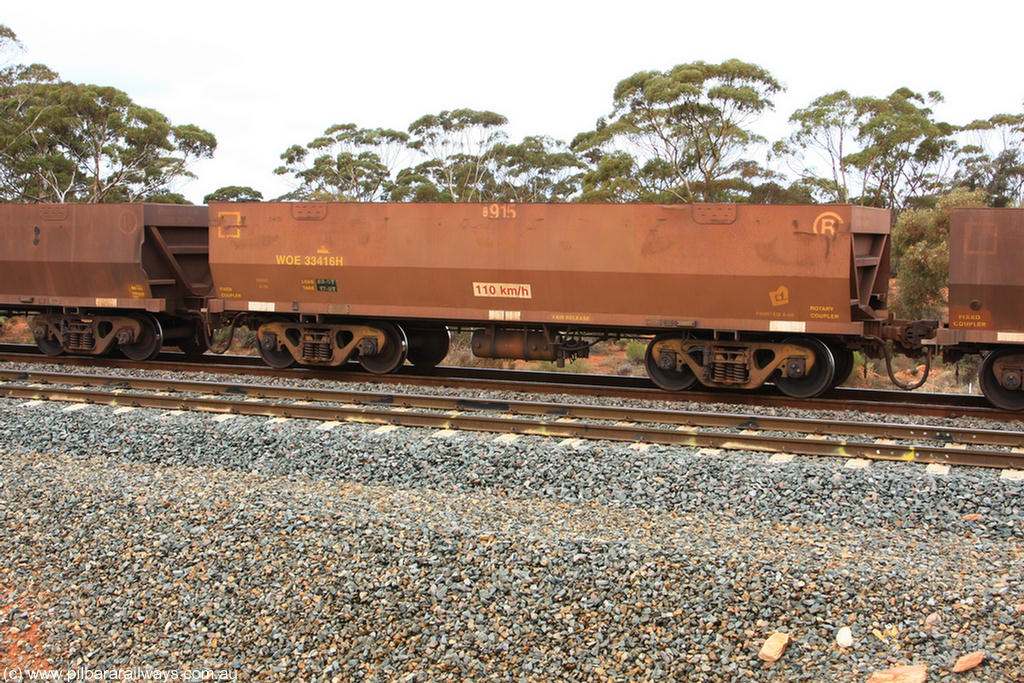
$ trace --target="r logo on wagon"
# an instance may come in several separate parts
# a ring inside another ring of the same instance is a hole
[[[813,224],[812,230],[814,234],[826,236],[834,238],[843,224],[843,218],[834,212],[823,212],[816,217]]]

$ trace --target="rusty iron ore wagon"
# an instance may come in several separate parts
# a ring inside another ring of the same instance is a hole
[[[210,309],[221,313],[245,312],[257,325],[261,351],[269,365],[308,364],[336,365],[355,357],[373,372],[391,372],[408,358],[417,365],[437,364],[448,349],[448,328],[472,329],[472,350],[478,356],[562,361],[586,355],[593,341],[613,335],[654,335],[646,354],[650,377],[664,389],[685,389],[697,384],[753,388],[771,378],[783,392],[796,396],[817,395],[850,372],[854,347],[881,354],[883,340],[894,340],[911,348],[918,343],[916,326],[894,324],[885,309],[888,275],[889,211],[849,206],[491,204],[217,203],[210,205],[210,265],[215,284]]]
[[[641,337],[649,340],[645,361],[651,378],[664,389],[680,390],[695,386],[753,388],[770,381],[786,394],[801,397],[819,394],[848,376],[855,348],[876,357],[894,350],[917,354],[937,323],[894,321],[885,308],[889,271],[889,211],[844,205],[772,206],[747,205],[398,204],[282,203],[213,203],[207,208],[146,205],[5,206],[1,212],[0,307],[37,312],[32,329],[45,353],[106,353],[117,347],[132,358],[153,356],[163,343],[202,352],[214,328],[243,323],[257,331],[260,353],[269,365],[337,366],[355,359],[371,372],[387,374],[408,361],[425,368],[439,363],[448,352],[450,330],[470,331],[472,351],[481,357],[564,361],[586,356],[592,344],[603,339]]]
[[[212,285],[208,256],[208,215],[205,207],[139,204],[0,204],[0,308],[36,312],[31,327],[39,348],[49,356],[64,353],[102,355],[116,348],[131,359],[142,360],[156,356],[164,342],[201,353],[199,315]]]
[[[954,361],[967,354],[985,354],[978,376],[982,391],[993,404],[1008,410],[1024,410],[1024,266],[1024,209],[959,208],[951,210],[949,246],[949,314],[947,324],[939,329],[934,342],[941,349],[946,361]]]

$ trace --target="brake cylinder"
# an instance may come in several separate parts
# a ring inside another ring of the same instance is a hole
[[[496,358],[556,361],[556,344],[551,343],[543,332],[523,330],[488,329],[486,330],[477,330],[472,334],[471,345],[472,351],[475,356],[483,358]]]

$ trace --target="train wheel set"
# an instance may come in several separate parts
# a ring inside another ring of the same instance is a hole
[[[659,335],[649,343],[646,354],[646,365],[649,376],[659,387],[668,391],[681,391],[689,389],[699,382],[708,387],[748,389],[757,388],[770,381],[784,394],[797,398],[809,398],[819,395],[834,385],[837,369],[832,350],[821,340],[811,337],[785,338],[777,342],[738,342],[687,340],[671,335]],[[849,353],[849,364],[852,369],[852,351],[844,347],[834,346],[845,360]]]
[[[163,323],[158,316],[146,313],[125,315],[108,312],[77,314],[51,312],[33,316],[31,323],[33,336],[41,352],[49,357],[63,354],[103,356],[118,351],[130,360],[141,361],[155,358],[165,344],[178,347],[191,356],[202,355],[207,349],[196,322],[164,318]]]
[[[996,406],[1006,410],[1019,411],[1024,410],[1024,391],[1022,391],[1022,377],[1024,377],[1024,348],[1014,347],[1003,347],[990,352],[985,356],[979,371],[979,381],[984,395]]]

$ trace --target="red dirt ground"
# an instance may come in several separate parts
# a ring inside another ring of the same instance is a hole
[[[41,627],[41,621],[36,621],[33,617],[34,606],[31,602],[14,600],[13,589],[0,587],[0,620],[16,609],[28,614],[31,626],[23,631],[7,622],[0,628],[0,669],[19,668],[23,670],[31,669],[40,670],[52,669],[54,665],[41,656],[44,638],[44,633]],[[32,653],[26,652],[25,645],[30,646]]]

